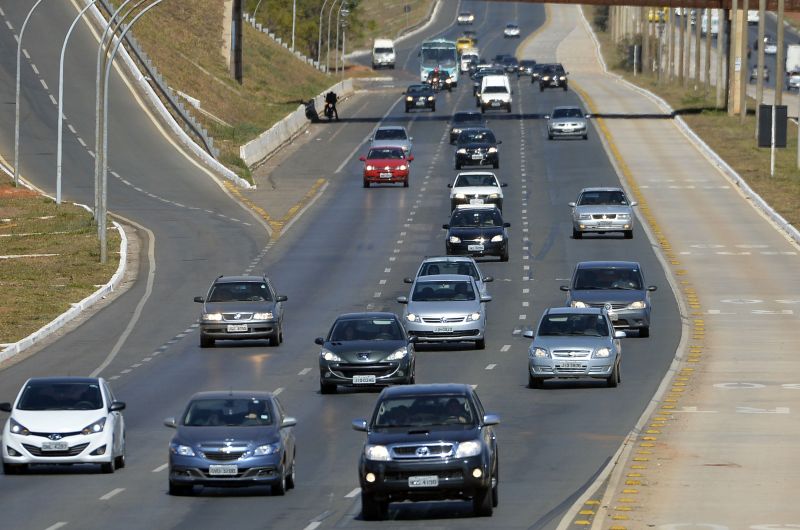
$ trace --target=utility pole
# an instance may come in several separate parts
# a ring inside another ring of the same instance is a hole
[[[711,28],[711,19],[712,9],[708,8],[705,11],[706,28],[705,47],[705,55],[704,76],[705,90],[707,93],[710,89],[711,83],[711,43],[712,39]]]
[[[738,96],[740,108],[740,123],[744,124],[747,114],[747,106],[746,91],[749,74],[747,57],[748,51],[748,23],[747,18],[749,4],[748,0],[742,0],[742,9],[740,19],[737,30],[737,34],[740,39],[740,56],[741,66],[738,78],[738,88],[739,92]],[[761,71],[758,71],[757,77],[761,77]]]
[[[727,56],[724,52],[724,41],[727,15],[724,9],[717,9],[718,22],[717,23],[718,27],[716,53],[717,60],[716,63],[716,106],[718,110],[726,107],[725,93],[725,76],[724,74],[727,70],[725,60]]]
[[[678,80],[680,84],[684,86],[686,85],[685,67],[685,46],[686,10],[685,8],[680,8],[679,27],[679,36],[678,51],[679,55],[678,60]]]
[[[758,127],[760,116],[760,106],[763,102],[764,83],[763,80],[764,56],[765,17],[766,5],[766,0],[759,0],[759,18],[757,44],[757,69],[758,73],[756,83],[756,103],[755,107],[756,117],[754,131],[755,138],[758,139]]]
[[[235,81],[242,85],[243,79],[242,57],[243,49],[242,16],[243,11],[242,6],[242,0],[233,0],[232,7],[231,38],[231,74]]]
[[[784,69],[785,65],[784,40],[784,0],[778,0],[777,23],[777,48],[775,82],[775,91],[774,106],[782,105],[782,95],[784,83]]]
[[[694,88],[696,91],[699,87],[701,82],[701,47],[702,43],[701,36],[701,11],[699,8],[695,8],[694,13],[694,22],[695,20],[694,29],[694,70],[693,68],[694,76]]]
[[[726,86],[726,107],[729,116],[734,116],[738,110],[735,106],[734,81],[736,74],[736,49],[734,41],[734,36],[738,7],[737,0],[731,0],[732,7],[729,12],[730,20],[726,20],[727,27],[726,34],[726,45],[728,57],[728,76]]]

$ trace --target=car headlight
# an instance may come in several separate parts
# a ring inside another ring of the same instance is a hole
[[[482,450],[482,446],[481,442],[477,440],[467,441],[459,443],[458,447],[456,451],[455,458],[464,458],[479,455]]]
[[[452,244],[456,244],[461,242],[461,240],[459,237],[455,236],[450,236],[449,238],[449,242]]]
[[[579,301],[572,301],[570,305],[575,308],[587,308],[588,306],[585,302]]]
[[[327,349],[323,349],[320,353],[321,358],[326,361],[333,362],[342,362],[342,360],[339,356]]]
[[[630,214],[624,213],[620,213],[622,214],[617,214],[616,218],[622,220],[629,220],[630,218]]]
[[[549,354],[546,349],[537,347],[531,347],[529,350],[529,356],[532,358],[550,358]]]
[[[87,435],[102,432],[104,428],[106,422],[106,418],[104,417],[83,428],[81,431],[82,434]]]
[[[413,97],[409,96],[407,96],[406,99],[406,101],[413,101]]]
[[[445,83],[452,83],[452,79],[448,77],[445,81]]]
[[[630,309],[643,309],[646,307],[646,303],[643,301],[636,301],[628,305],[629,310]]]
[[[223,317],[221,313],[206,313],[202,314],[201,319],[207,321],[222,321]]]
[[[461,131],[461,129],[457,128],[453,128],[451,132],[456,135],[460,133]]]
[[[402,347],[391,354],[385,359],[389,361],[400,360],[404,358],[408,355],[408,347]]]
[[[410,313],[406,315],[406,319],[411,322],[416,322],[420,320],[418,316],[412,313]]]
[[[547,81],[551,78],[548,76],[542,76],[542,79],[545,81]]]
[[[594,353],[592,357],[599,358],[606,358],[610,356],[610,352],[609,348],[605,347],[597,349]]]
[[[457,199],[465,199],[466,197],[467,196],[463,193],[456,193],[454,197]]]
[[[564,80],[567,78],[564,76],[560,76],[559,79],[563,81]]]
[[[578,219],[581,220],[590,220],[592,219],[592,215],[590,214],[579,214]]]
[[[21,424],[12,418],[10,418],[10,432],[17,435],[26,436],[30,434],[29,430]]]
[[[253,314],[253,319],[258,320],[271,320],[275,317],[271,311],[269,312],[257,312]]]
[[[481,313],[479,312],[473,312],[467,316],[467,320],[470,321],[476,321],[480,319],[481,317]]]
[[[365,168],[368,171],[372,171],[376,169],[376,167],[372,165],[366,165]]]
[[[196,456],[195,452],[190,446],[174,443],[170,444],[170,452],[177,455],[184,456]]]
[[[403,171],[408,169],[408,166],[404,164],[403,165],[399,165],[397,168],[398,170]]]
[[[382,445],[365,445],[364,452],[365,456],[368,460],[379,461],[387,461],[391,460],[387,447]]]
[[[497,234],[499,235],[496,235],[491,238],[491,242],[496,242],[494,243],[501,242],[502,242],[504,238],[503,235]]]
[[[277,454],[280,452],[281,447],[280,443],[273,443],[259,446],[253,451],[254,456],[263,456]]]
[[[467,152],[468,151],[464,148],[461,148],[457,150],[458,155],[459,154],[466,154]]]
[[[497,151],[498,151],[496,147],[489,147],[487,151],[489,152],[487,153],[497,153]]]
[[[495,193],[491,194],[489,194],[488,197],[490,199],[495,199],[499,198],[499,194]]]
[[[428,101],[432,101],[434,100],[434,96],[428,96]]]

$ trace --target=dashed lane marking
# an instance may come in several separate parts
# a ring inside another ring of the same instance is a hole
[[[273,395],[277,396],[277,395],[281,394],[284,390],[284,388],[282,387],[278,387],[273,391]]]
[[[64,527],[65,525],[66,527],[68,523],[63,521],[60,521],[46,528],[45,530],[57,530]]]
[[[115,488],[109,492],[99,498],[99,500],[108,500],[121,493],[126,490],[124,489],[126,488]]]
[[[34,72],[36,75],[40,75],[39,71],[35,64],[31,64],[31,67]]]
[[[314,530],[320,526],[321,524],[322,523],[318,521],[314,521],[307,525],[303,530]]]
[[[158,473],[164,470],[168,467],[168,463],[165,463],[151,470],[152,473]]]
[[[502,352],[506,352],[510,350],[511,345],[505,344],[507,345],[503,345],[500,350]]]
[[[304,368],[299,372],[298,373],[299,376],[303,376],[310,372],[313,369],[306,367],[308,368]]]
[[[355,488],[351,491],[345,495],[345,498],[352,498],[356,496],[361,493],[361,489],[362,488],[359,487]]]
[[[498,365],[494,363],[490,363],[492,364],[488,364],[485,368],[485,370],[492,370]]]

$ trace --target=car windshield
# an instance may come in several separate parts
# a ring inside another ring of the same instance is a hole
[[[268,286],[263,282],[248,282],[227,282],[215,284],[212,289],[208,297],[208,302],[237,302],[250,301],[259,302],[272,300]]]
[[[407,94],[412,95],[423,95],[428,92],[428,88],[422,85],[412,85],[407,88]]]
[[[103,408],[103,401],[100,388],[97,383],[75,382],[56,383],[48,382],[30,382],[24,389],[17,405],[18,410],[38,411],[57,410],[97,410]]]
[[[535,60],[523,60],[519,62],[522,66],[531,67],[537,64]]]
[[[468,301],[475,300],[475,293],[471,283],[466,281],[425,281],[416,283],[412,296],[412,301],[423,302],[456,301]]]
[[[579,290],[606,290],[610,289],[629,290],[641,290],[643,282],[641,274],[639,270],[635,268],[582,268],[577,271],[574,280],[574,289]]]
[[[501,85],[489,85],[491,86],[486,86],[483,91],[485,93],[507,93],[508,91],[506,87]]]
[[[376,130],[374,138],[376,140],[406,140],[407,136],[405,130],[397,128],[399,129],[380,129]]]
[[[389,54],[394,53],[394,48],[381,47],[379,48],[375,48],[374,51],[377,54]]]
[[[457,425],[473,427],[477,424],[477,415],[472,405],[465,395],[436,395],[434,396],[418,396],[386,399],[379,404],[375,412],[373,420],[373,428],[401,427],[407,428],[440,425]]]
[[[460,112],[453,115],[453,123],[474,122],[480,122],[483,118],[477,113],[462,113]]]
[[[336,342],[374,340],[390,340],[395,341],[404,340],[404,336],[402,328],[399,322],[395,319],[366,318],[362,319],[342,319],[335,322],[330,334],[329,341]]]
[[[581,118],[584,116],[579,108],[557,108],[553,110],[552,117],[553,119],[566,118]]]
[[[502,218],[498,210],[495,208],[493,209],[467,210],[457,210],[453,215],[451,219],[450,225],[454,227],[501,227],[503,224]]]
[[[497,187],[498,185],[496,178],[493,174],[487,174],[459,174],[453,187]]]
[[[462,131],[458,139],[459,143],[477,142],[492,143],[496,143],[494,135],[491,131],[485,130],[476,130],[472,131],[468,130],[466,131]]]
[[[627,199],[624,193],[619,190],[613,190],[609,191],[586,191],[581,194],[578,203],[579,206],[594,205],[628,205]]]
[[[404,157],[403,150],[399,148],[372,148],[369,152],[366,159],[403,159]]]
[[[506,27],[508,29],[516,29],[519,27],[515,24],[507,24]]]
[[[584,336],[606,337],[610,335],[607,321],[605,316],[601,314],[547,314],[541,321],[537,334],[539,336],[579,335]]]
[[[228,427],[251,426],[267,426],[273,423],[271,409],[267,401],[256,398],[224,398],[222,399],[197,399],[190,403],[183,418],[182,425],[192,427]]]
[[[473,277],[476,281],[481,279],[474,264],[467,261],[436,261],[434,262],[427,262],[423,263],[420,269],[419,276],[425,276],[443,274],[452,274],[467,275]]]

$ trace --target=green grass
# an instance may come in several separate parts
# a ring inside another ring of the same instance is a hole
[[[363,36],[353,42],[354,49],[368,49],[375,38],[387,38],[394,39],[398,37],[405,28],[418,24],[426,18],[431,11],[434,0],[363,0],[359,5],[360,16],[364,23]],[[404,5],[409,5],[411,10],[407,15],[404,11]]]
[[[120,238],[116,230],[108,230],[108,260],[104,266],[99,263],[100,250],[92,215],[82,208],[71,204],[56,205],[54,201],[22,188],[15,188],[9,179],[1,177],[0,185],[0,255],[56,254],[55,256],[0,259],[0,285],[3,295],[0,299],[0,343],[13,343],[37,330],[70,308],[70,304],[81,300],[96,290],[96,286],[107,283],[118,267]]]

